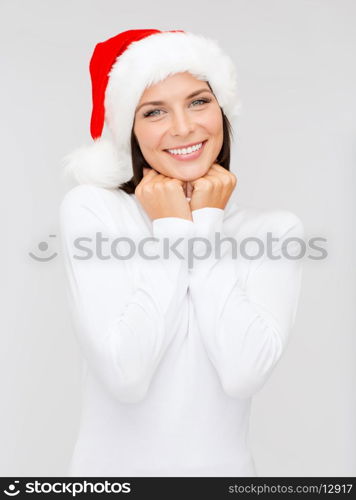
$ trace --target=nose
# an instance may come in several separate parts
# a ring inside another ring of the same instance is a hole
[[[190,114],[184,110],[179,111],[175,112],[172,118],[171,125],[171,133],[173,136],[180,135],[184,136],[189,134],[194,131],[195,126]]]

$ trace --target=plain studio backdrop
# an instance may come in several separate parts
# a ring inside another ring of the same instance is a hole
[[[317,261],[306,258],[297,318],[287,349],[264,388],[253,398],[250,432],[250,441],[259,476],[356,476],[355,409],[355,229],[356,3],[351,0],[256,0],[155,2],[106,0],[67,0],[62,2],[2,0],[0,6],[2,179],[1,208],[5,228],[2,263],[1,400],[0,476],[64,476],[76,437],[81,405],[80,368],[81,355],[75,338],[65,293],[66,283],[59,242],[58,207],[68,187],[62,180],[60,158],[79,146],[90,143],[91,92],[88,63],[95,44],[130,28],[183,29],[214,38],[231,56],[237,65],[242,106],[240,117],[233,123],[235,135],[230,169],[238,176],[239,203],[265,208],[279,208],[292,211],[304,221],[307,238],[326,237],[327,258]],[[29,252],[40,258],[51,257],[46,263],[35,259]]]

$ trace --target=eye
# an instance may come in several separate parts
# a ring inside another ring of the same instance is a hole
[[[146,112],[142,115],[145,117],[155,116],[159,116],[157,115],[152,114],[155,113],[157,111],[162,111],[158,109],[154,109],[154,110]]]
[[[211,102],[211,99],[205,98],[201,98],[203,99],[199,99],[192,101],[192,104],[198,102],[203,103],[203,104]]]

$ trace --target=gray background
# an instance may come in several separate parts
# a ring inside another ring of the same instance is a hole
[[[233,58],[239,71],[239,86],[243,107],[234,127],[236,136],[232,156],[232,171],[237,175],[240,204],[289,209],[303,219],[308,237],[321,236],[327,238],[328,258],[322,261],[306,261],[299,310],[288,348],[269,381],[253,400],[251,424],[251,443],[259,476],[331,476],[356,475],[355,448],[355,264],[355,174],[356,2],[341,0],[259,0],[154,2],[81,0],[60,2],[1,0],[0,11],[2,169],[1,212],[5,231],[1,252],[3,296],[0,362],[1,375],[0,476],[60,476],[65,473],[76,435],[80,409],[80,357],[65,295],[65,280],[61,255],[44,264],[29,258],[29,251],[45,256],[59,250],[58,206],[68,187],[61,178],[60,158],[83,143],[90,143],[89,127],[91,100],[88,63],[95,44],[130,28],[183,29],[215,38]],[[37,245],[43,240],[50,244],[48,251],[41,253]]]

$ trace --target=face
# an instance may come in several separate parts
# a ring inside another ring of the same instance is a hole
[[[222,112],[216,99],[206,81],[199,80],[187,72],[172,75],[145,90],[136,108],[134,123],[134,132],[143,155],[148,164],[158,172],[166,176],[187,181],[196,179],[205,175],[216,159],[222,147],[223,141],[223,129]],[[189,145],[193,145],[192,149],[187,149]]]

